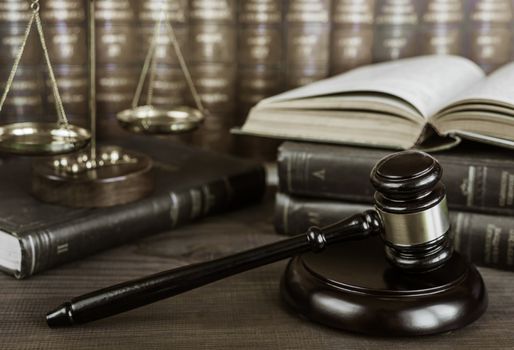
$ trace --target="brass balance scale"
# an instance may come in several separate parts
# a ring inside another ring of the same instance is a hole
[[[33,167],[32,192],[39,199],[46,202],[76,207],[104,207],[128,203],[142,198],[150,193],[154,187],[151,172],[152,160],[144,154],[127,150],[117,146],[97,146],[96,137],[96,90],[95,81],[96,73],[95,50],[95,0],[90,0],[88,5],[89,92],[90,130],[69,123],[60,95],[45,41],[40,14],[40,0],[31,0],[29,9],[32,13],[27,26],[24,37],[7,80],[5,89],[0,100],[0,113],[11,88],[30,33],[35,24],[48,71],[57,114],[57,123],[39,122],[20,122],[0,125],[0,151],[16,155],[33,156],[52,156],[35,161]],[[202,104],[193,82],[166,10],[166,0],[162,0],[159,19],[156,24],[150,46],[145,59],[131,108],[118,113],[117,118],[121,126],[128,131],[139,134],[174,134],[191,132],[200,126],[208,113]],[[158,39],[164,25],[169,34],[183,74],[197,107],[179,106],[172,109],[160,109],[152,105],[153,85],[156,73],[156,62],[155,55]],[[138,106],[148,74],[148,91],[145,105]]]

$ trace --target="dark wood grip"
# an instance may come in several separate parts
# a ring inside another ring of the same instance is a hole
[[[50,326],[61,326],[87,322],[103,318],[161,300],[230,276],[245,271],[309,251],[322,251],[326,245],[341,241],[365,238],[380,231],[380,224],[377,214],[373,211],[367,211],[321,229],[314,227],[310,228],[307,233],[274,243],[215,260],[192,265],[170,270],[105,288],[73,299],[47,315],[47,321]]]

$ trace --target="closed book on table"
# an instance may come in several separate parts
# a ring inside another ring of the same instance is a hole
[[[374,190],[369,180],[369,175],[374,165],[390,151],[355,147],[286,142],[280,147],[278,159],[278,171],[281,191],[290,194],[321,198],[328,198],[353,202],[372,203]],[[448,151],[433,153],[443,167],[443,178],[447,191],[448,205],[452,209],[508,215],[514,215],[514,162],[511,151],[490,146],[468,143]]]
[[[265,173],[263,167],[256,163],[216,154],[157,139],[132,137],[126,141],[114,142],[114,144],[149,155],[154,161],[155,188],[152,194],[138,202],[106,208],[92,209],[76,209],[39,202],[29,194],[31,163],[25,159],[7,159],[0,167],[0,190],[2,197],[0,204],[0,269],[19,278],[24,278],[62,263],[68,262],[129,241],[163,231],[201,218],[205,216],[241,207],[259,200],[265,191]]]

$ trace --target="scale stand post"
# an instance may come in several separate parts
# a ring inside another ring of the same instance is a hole
[[[96,86],[95,31],[95,0],[89,0],[88,11],[88,26],[89,78],[89,104],[91,127],[91,143],[88,151],[65,156],[50,158],[35,162],[33,167],[32,192],[40,200],[51,203],[75,207],[105,207],[123,204],[139,200],[152,192],[153,186],[152,160],[144,154],[123,149],[116,146],[97,146]]]

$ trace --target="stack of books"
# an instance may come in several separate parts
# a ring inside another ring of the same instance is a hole
[[[514,88],[506,82],[514,78],[514,64],[507,65],[488,77],[472,62],[457,56],[425,56],[365,67],[264,100],[253,109],[242,129],[243,133],[288,139],[279,149],[278,160],[279,194],[277,194],[275,224],[277,232],[284,234],[299,234],[312,225],[324,226],[372,207],[374,190],[369,180],[369,174],[378,160],[397,149],[417,148],[427,150],[439,161],[444,169],[443,180],[446,186],[455,247],[477,265],[514,270],[514,166],[513,151],[507,148],[514,146]]]

